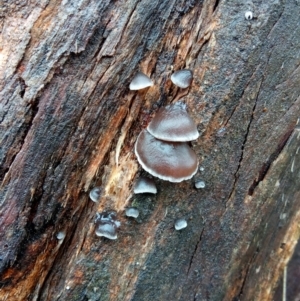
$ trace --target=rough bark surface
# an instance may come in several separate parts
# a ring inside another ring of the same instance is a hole
[[[0,206],[0,300],[271,300],[276,283],[293,250],[299,236],[300,200],[300,129],[297,124],[300,113],[300,2],[295,0],[215,1],[136,0],[120,1],[86,1],[33,0],[29,1],[3,1],[0,6]],[[132,150],[136,138],[159,107],[182,98],[202,135],[193,145],[202,167],[192,180],[176,184],[157,180],[159,193],[155,196],[132,196],[132,182],[141,172]],[[95,213],[115,209],[122,224],[116,242],[97,238],[94,233]],[[186,67],[194,71],[194,79],[190,88],[182,91],[171,84],[171,72]],[[130,80],[139,69],[156,81],[154,87],[138,92],[128,91]],[[123,209],[131,204],[139,208],[142,214],[136,222],[125,217]],[[102,196],[99,203],[91,203],[87,192],[94,186],[102,186]],[[179,232],[173,229],[174,220],[179,217],[187,218],[189,227]],[[200,179],[206,181],[205,189],[195,190],[193,182]],[[246,21],[244,13],[252,10],[255,18]],[[60,240],[55,236],[60,232],[66,235]]]
[[[298,241],[298,242],[293,255],[291,259],[286,267],[286,271],[283,275],[282,279],[280,279],[279,284],[276,290],[274,297],[274,301],[279,301],[283,300],[283,296],[285,296],[286,300],[293,300],[297,301],[300,300],[300,289],[299,285],[300,273],[300,241]]]

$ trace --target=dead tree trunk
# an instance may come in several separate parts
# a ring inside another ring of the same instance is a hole
[[[300,201],[300,130],[297,126],[300,113],[300,48],[299,1],[236,1],[205,0],[201,1],[146,0],[138,1],[79,1],[34,0],[30,1],[5,1],[1,3],[0,70],[0,123],[0,180],[0,300],[235,300],[272,300],[273,290],[284,266],[292,254],[299,233]],[[157,180],[159,193],[154,197],[131,197],[133,179],[142,172],[132,151],[136,137],[160,107],[178,99],[183,98],[202,136],[192,145],[199,158],[201,169],[192,180],[176,184]],[[115,209],[122,224],[116,242],[97,238],[94,233],[95,212]],[[193,84],[186,90],[177,89],[170,81],[171,71],[189,67],[194,73]],[[138,69],[149,75],[155,82],[154,86],[142,92],[129,91],[128,84]],[[137,221],[125,219],[124,208],[132,203],[140,209],[141,215]],[[96,185],[102,187],[102,198],[98,204],[89,201],[88,191]],[[178,216],[188,219],[188,227],[180,232],[174,231],[173,222]],[[201,190],[194,189],[193,180],[204,180],[207,186]],[[245,11],[253,11],[253,19],[245,20]],[[57,240],[58,232],[66,237]]]

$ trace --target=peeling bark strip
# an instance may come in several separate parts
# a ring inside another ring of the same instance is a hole
[[[24,4],[5,1],[0,8],[0,276],[0,300],[132,300],[272,300],[272,291],[296,244],[300,209],[300,184],[299,161],[300,133],[297,124],[300,114],[300,27],[299,23],[300,7],[296,1],[194,1],[155,0],[151,1],[68,1],[44,0]],[[202,136],[191,144],[200,160],[201,169],[192,180],[176,184],[157,180],[158,195],[132,195],[132,182],[141,172],[132,151],[138,133],[145,128],[159,107],[181,99],[185,102]],[[106,210],[115,210],[121,225],[116,242],[95,237],[95,215]],[[172,84],[170,77],[173,71],[190,68],[194,75],[192,85],[183,91]],[[129,83],[138,70],[150,75],[155,85],[139,92],[129,90]],[[99,203],[89,201],[88,192],[95,186],[101,186],[102,194]],[[127,206],[137,207],[140,213],[137,220],[126,218],[124,211]],[[179,218],[186,218],[188,226],[180,231],[174,231],[174,221]],[[204,189],[194,189],[194,181],[202,180],[206,185]],[[245,11],[253,11],[253,20],[245,20]]]

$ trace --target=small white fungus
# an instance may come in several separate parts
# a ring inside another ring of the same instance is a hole
[[[175,225],[174,226],[176,230],[180,230],[186,228],[187,226],[187,221],[185,219],[181,218],[179,220],[178,218],[175,222]]]
[[[59,240],[61,240],[65,238],[65,233],[62,231],[61,231],[56,234],[56,238]]]
[[[253,13],[250,11],[246,11],[245,14],[245,19],[248,20],[252,20],[253,18]]]
[[[89,194],[90,199],[94,202],[98,202],[100,198],[101,194],[101,187],[96,187],[92,189]]]
[[[280,215],[280,219],[286,219],[287,215],[287,213],[281,213]]]
[[[171,81],[176,85],[181,88],[185,88],[189,87],[192,81],[193,75],[192,71],[188,69],[183,69],[173,73],[171,77]]]
[[[153,179],[146,177],[140,177],[136,182],[134,186],[134,192],[135,194],[148,193],[155,194],[157,193],[157,189],[155,183]]]
[[[95,233],[98,237],[102,237],[102,236],[107,238],[113,240],[117,239],[116,229],[113,224],[109,223],[105,223],[107,224],[102,224],[97,226]]]
[[[98,213],[96,214],[95,227],[95,234],[99,237],[105,237],[109,239],[113,240],[117,239],[117,228],[120,227],[120,222],[115,218],[117,217],[115,212],[101,212],[103,213]]]
[[[205,188],[205,182],[203,181],[198,181],[196,182],[195,183],[195,188],[200,189]]]
[[[136,218],[139,216],[139,210],[137,208],[131,207],[132,208],[127,208],[125,212],[126,214],[126,216]]]
[[[121,224],[122,223],[116,220],[114,220],[114,223],[117,228],[119,228]]]
[[[131,90],[137,90],[144,89],[144,88],[152,86],[153,84],[152,80],[146,75],[144,73],[140,72],[138,72],[134,77],[131,82],[129,88]]]

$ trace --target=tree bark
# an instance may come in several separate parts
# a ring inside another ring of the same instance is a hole
[[[280,279],[278,287],[276,289],[274,296],[274,301],[279,301],[283,299],[283,296],[285,296],[287,301],[288,300],[299,300],[300,296],[300,288],[298,282],[298,280],[300,276],[300,241],[298,241],[298,242],[293,255],[291,259],[286,267],[281,279]]]
[[[298,125],[300,113],[300,6],[299,1],[220,1],[216,0],[192,1],[157,0],[127,1],[82,1],[32,0],[24,4],[18,1],[6,1],[1,4],[0,69],[0,169],[0,300],[271,300],[278,279],[292,254],[299,235],[300,201],[300,129]],[[176,184],[157,180],[158,195],[132,196],[132,184],[135,178],[145,173],[138,164],[133,152],[134,143],[141,129],[145,128],[158,108],[181,99],[186,103],[190,114],[196,122],[201,136],[192,145],[199,159],[201,167],[193,179]],[[121,224],[117,241],[95,237],[95,213],[114,209]],[[195,73],[192,86],[184,90],[176,88],[170,81],[171,71],[189,67]],[[128,90],[130,81],[138,69],[149,75],[156,82],[153,87],[137,92]],[[90,202],[87,192],[95,186],[103,187],[100,203]],[[140,217],[135,221],[125,217],[124,209],[132,204],[140,209]],[[174,231],[174,220],[180,217],[187,218],[188,227],[180,231]],[[198,190],[193,187],[196,180],[205,180],[206,188]],[[253,11],[253,20],[245,20],[245,11]],[[63,239],[56,239],[59,232]]]

